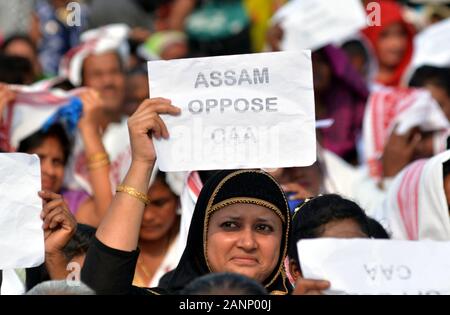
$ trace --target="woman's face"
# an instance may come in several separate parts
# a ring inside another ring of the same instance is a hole
[[[408,37],[407,32],[403,24],[399,23],[394,23],[383,30],[380,35],[378,39],[377,46],[377,51],[380,65],[385,67],[392,68],[396,67],[400,64],[404,57],[406,53],[408,45]]]
[[[40,146],[26,153],[32,154],[36,154],[40,157],[41,173],[41,181],[42,189],[45,190],[57,193],[60,193],[63,184],[64,176],[64,156],[63,149],[60,142],[54,137],[46,137]]]
[[[283,185],[295,183],[301,186],[308,195],[304,198],[308,198],[312,196],[316,196],[320,194],[323,178],[323,176],[318,163],[317,162],[312,165],[307,167],[302,167],[284,168],[282,173],[277,176],[274,176],[279,183]]]
[[[283,231],[281,219],[272,211],[264,207],[258,205],[244,204],[234,204],[217,211],[211,216],[208,227],[207,242],[207,258],[212,272],[232,272],[244,275],[263,283],[270,275],[276,267],[279,259],[282,236]]]
[[[177,216],[176,212],[178,204],[178,199],[168,186],[159,179],[157,179],[149,189],[148,196],[151,201],[151,203],[145,208],[140,233],[140,239],[144,241],[154,241],[159,240],[168,234],[175,223]]]

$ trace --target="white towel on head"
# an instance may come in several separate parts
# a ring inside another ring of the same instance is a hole
[[[129,48],[126,40],[130,30],[128,26],[124,24],[113,24],[87,31],[81,35],[81,44],[68,51],[62,59],[59,68],[59,75],[68,79],[75,86],[80,86],[82,82],[82,68],[84,60],[90,55],[102,54],[111,51],[116,51],[125,63],[128,58]]]
[[[449,210],[444,188],[443,163],[450,159],[450,150],[442,153],[430,159],[419,160],[413,163],[403,170],[395,179],[388,191],[387,197],[382,205],[375,213],[375,218],[380,221],[390,233],[393,239],[416,240],[435,240],[450,241],[450,217]]]
[[[369,98],[364,119],[363,133],[365,158],[368,164],[371,177],[376,178],[380,178],[382,170],[381,167],[381,157],[387,140],[391,134],[395,126],[397,126],[396,132],[400,135],[404,135],[414,127],[418,127],[423,131],[441,131],[450,129],[450,124],[438,103],[434,100],[429,92],[423,89],[385,88],[380,90],[373,92]]]

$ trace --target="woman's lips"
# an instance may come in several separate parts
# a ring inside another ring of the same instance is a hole
[[[251,257],[235,256],[237,257],[233,257],[232,260],[236,265],[245,266],[253,266],[257,264],[258,264],[258,260],[256,258],[252,257]]]
[[[47,180],[43,180],[41,184],[43,189],[46,190],[51,190],[53,186],[53,181]]]

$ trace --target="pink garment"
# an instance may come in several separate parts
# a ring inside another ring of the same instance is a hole
[[[322,146],[343,158],[347,160],[353,159],[356,154],[356,143],[362,131],[362,124],[364,113],[364,109],[369,92],[363,79],[353,67],[345,53],[342,49],[329,45],[320,50],[324,54],[327,59],[332,72],[332,79],[331,86],[326,93],[324,102],[326,107],[326,117],[317,117],[317,119],[334,119],[334,124],[329,128],[320,130],[322,137]]]
[[[387,196],[383,204],[375,212],[374,217],[385,226],[393,239],[412,240],[425,240],[450,241],[450,220],[449,209],[444,187],[444,177],[443,164],[450,159],[450,151],[446,151],[430,159],[419,160],[411,164],[399,174],[389,188]]]
[[[70,212],[75,215],[82,203],[84,203],[90,196],[88,193],[82,190],[63,190],[62,193],[63,198],[66,202],[68,204]]]
[[[427,90],[419,89],[393,88],[384,88],[371,94],[367,106],[364,121],[364,150],[369,170],[370,176],[375,179],[380,179],[382,175],[382,170],[381,157],[383,153],[385,145],[395,126],[397,126],[396,133],[400,135],[404,135],[414,127],[418,127],[423,131],[444,131],[449,129],[450,125],[445,115],[438,104]]]

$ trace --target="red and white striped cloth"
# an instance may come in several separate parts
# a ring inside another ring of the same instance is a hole
[[[450,159],[450,150],[442,153],[430,159],[419,160],[413,163],[403,170],[395,179],[388,191],[387,197],[382,205],[375,212],[374,217],[382,223],[391,234],[393,239],[414,240],[435,240],[450,241],[450,219],[448,203],[446,197],[444,188],[443,163]]]
[[[404,135],[414,127],[418,127],[424,131],[445,131],[450,130],[450,124],[438,103],[434,100],[429,92],[423,89],[391,88],[386,88],[373,92],[370,97],[367,104],[363,127],[364,147],[364,152],[369,169],[370,176],[376,179],[380,178],[382,174],[381,157],[387,140],[391,134],[395,126],[397,126],[396,132],[400,135]],[[438,150],[439,145],[435,144],[435,149]]]
[[[17,93],[14,103],[9,104],[3,114],[2,125],[0,129],[0,145],[4,150],[11,151],[15,151],[21,141],[40,129],[47,120],[62,106],[68,104],[71,98],[79,94],[82,89],[76,89],[69,92],[56,89],[48,89],[47,83],[43,82],[31,86],[11,85],[10,88]]]

